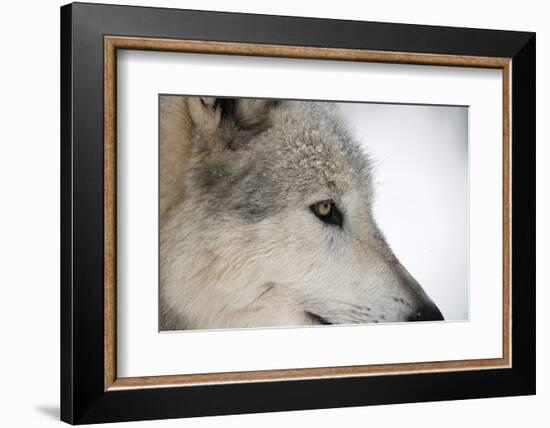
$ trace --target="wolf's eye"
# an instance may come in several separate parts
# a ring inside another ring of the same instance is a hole
[[[310,209],[319,219],[326,223],[335,225],[342,226],[343,222],[343,215],[332,200],[324,200],[311,205]]]

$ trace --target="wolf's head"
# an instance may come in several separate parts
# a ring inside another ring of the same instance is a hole
[[[192,135],[188,161],[182,165],[185,197],[171,209],[162,221],[161,242],[161,329],[248,327],[286,325],[360,323],[443,319],[439,310],[391,251],[373,217],[372,208],[373,192],[369,161],[348,131],[335,106],[329,103],[188,97],[187,104]]]

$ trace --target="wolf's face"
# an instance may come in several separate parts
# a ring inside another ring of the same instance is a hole
[[[358,323],[423,320],[443,320],[441,313],[420,286],[395,257],[377,226],[372,213],[373,190],[368,159],[348,131],[334,106],[326,103],[242,99],[238,100],[188,97],[187,104],[193,134],[188,160],[184,166],[184,198],[169,211],[161,226],[161,329],[250,327],[288,325]]]

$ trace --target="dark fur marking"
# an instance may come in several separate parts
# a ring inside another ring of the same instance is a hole
[[[278,182],[268,175],[263,173],[263,168],[252,169],[253,162],[235,173],[222,165],[209,165],[198,169],[194,175],[197,184],[205,189],[208,203],[211,211],[216,213],[223,212],[229,209],[235,211],[245,220],[251,222],[258,222],[283,210],[286,206],[282,197],[283,190]]]

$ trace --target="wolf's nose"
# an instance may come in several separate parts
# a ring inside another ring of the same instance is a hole
[[[408,321],[440,321],[445,319],[439,309],[434,305],[425,304],[417,309],[416,312],[409,316]]]

